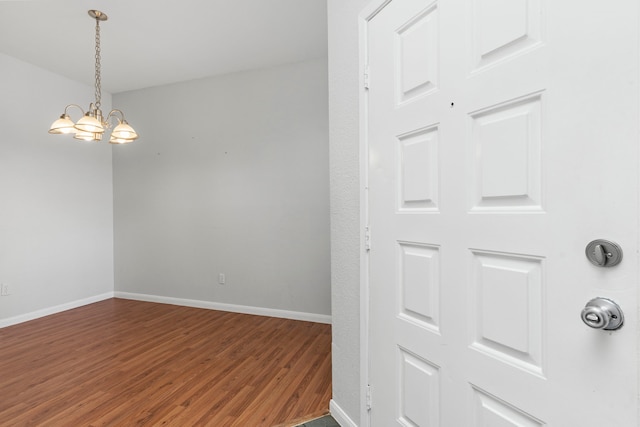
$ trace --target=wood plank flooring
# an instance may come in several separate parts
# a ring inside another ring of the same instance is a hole
[[[328,413],[331,390],[331,334],[330,325],[118,299],[111,299],[14,326],[0,329],[0,426],[181,426],[251,427],[285,425],[292,420],[309,419]]]

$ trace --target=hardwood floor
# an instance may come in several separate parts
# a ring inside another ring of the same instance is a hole
[[[285,425],[293,420],[316,417],[328,413],[331,387],[330,325],[118,299],[111,299],[14,326],[0,329],[0,426],[186,426],[247,427]]]

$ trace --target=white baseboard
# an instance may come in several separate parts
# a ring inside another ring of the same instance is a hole
[[[272,317],[282,318],[328,324],[331,324],[331,316],[312,313],[308,313],[266,308],[260,307],[238,305],[198,300],[186,299],[152,295],[116,291],[114,295],[118,298],[150,302],[163,303],[198,308],[202,308],[223,311]]]
[[[350,418],[342,408],[332,399],[330,402],[330,412],[332,417],[339,423],[341,427],[358,427],[356,423],[350,419]]]
[[[86,305],[112,298],[114,297],[114,292],[108,292],[103,294],[90,297],[74,301],[51,307],[46,308],[5,319],[0,319],[0,328],[14,325],[50,315],[76,308]]]

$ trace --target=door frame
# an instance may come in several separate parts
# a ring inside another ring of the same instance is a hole
[[[371,237],[368,231],[369,218],[368,191],[369,184],[368,115],[368,91],[366,87],[367,82],[369,41],[368,28],[370,21],[393,0],[373,0],[362,10],[358,18],[359,34],[359,63],[358,67],[359,77],[359,127],[360,205],[360,344],[360,427],[370,427],[370,412],[368,405],[374,399],[368,390],[369,382],[369,365],[370,361],[369,332],[370,323],[369,318],[369,252],[367,248]]]
[[[360,170],[359,177],[360,189],[359,194],[360,212],[359,223],[360,231],[359,235],[360,257],[360,341],[359,345],[360,351],[360,427],[370,427],[370,411],[367,405],[375,401],[375,396],[371,396],[368,390],[370,374],[370,345],[369,341],[370,315],[369,304],[370,300],[369,283],[369,252],[367,247],[370,243],[371,236],[368,231],[369,217],[368,193],[369,183],[368,116],[369,112],[368,105],[369,99],[367,85],[369,39],[368,28],[370,21],[393,0],[371,0],[362,10],[358,17],[358,36],[359,54],[358,69],[359,77],[358,81],[359,105],[358,109],[359,117],[359,164]],[[637,173],[636,192],[640,200],[640,173]],[[635,340],[640,347],[640,328]],[[635,305],[640,308],[640,291]],[[640,145],[640,135],[636,135],[636,143]],[[640,83],[636,90],[640,99]],[[640,384],[640,369],[636,381]],[[640,65],[638,70],[638,82],[640,82]],[[636,403],[640,409],[640,399],[636,399]],[[640,23],[640,7],[637,19]],[[640,51],[636,53],[640,63]],[[635,254],[635,258],[639,258],[640,254]],[[637,158],[638,164],[640,166],[640,158]],[[640,368],[640,358],[637,363]],[[640,116],[635,119],[640,121]]]

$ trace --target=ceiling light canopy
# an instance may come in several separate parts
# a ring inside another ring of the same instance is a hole
[[[95,102],[91,103],[86,113],[78,104],[70,104],[66,106],[63,114],[50,126],[49,133],[54,134],[73,134],[75,139],[86,141],[101,141],[104,132],[112,126],[112,119],[117,119],[117,124],[111,133],[109,142],[113,144],[123,144],[131,142],[138,138],[138,134],[127,122],[122,111],[117,109],[111,110],[105,118],[101,110],[101,83],[100,60],[101,56],[100,45],[100,21],[106,21],[108,18],[106,14],[97,10],[89,10],[88,14],[96,20],[95,40],[96,44],[95,52]],[[71,119],[68,113],[69,107],[76,107],[82,112],[82,116],[75,124]]]

